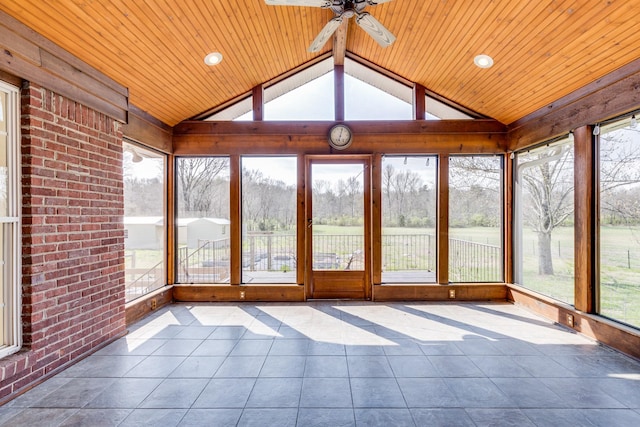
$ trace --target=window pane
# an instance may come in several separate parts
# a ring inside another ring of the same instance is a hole
[[[449,158],[449,280],[453,282],[495,282],[503,280],[502,224],[502,164],[501,157],[487,156],[454,156]]]
[[[177,159],[176,167],[177,207],[177,223],[178,229],[177,238],[178,254],[177,277],[178,283],[228,283],[230,276],[230,241],[229,236],[230,200],[229,161],[228,157],[196,157]]]
[[[288,89],[291,82],[285,81],[269,87],[265,91],[265,99],[270,100],[264,104],[264,120],[274,121],[279,120],[334,120],[334,102],[333,73],[329,72],[293,89]],[[284,88],[286,92],[282,93]]]
[[[166,285],[165,271],[166,247],[165,193],[165,155],[125,142],[123,146],[124,154],[125,239],[126,301],[129,301]]]
[[[515,219],[516,283],[569,304],[574,305],[574,204],[573,200],[574,178],[574,166],[573,141],[563,140],[558,143],[521,153],[517,155]]]
[[[412,120],[413,108],[411,104],[380,89],[351,76],[345,74],[345,120]]]
[[[600,314],[640,328],[640,134],[637,128],[629,126],[629,120],[602,131],[600,138],[600,294]]]
[[[385,156],[382,165],[382,258],[383,264],[382,279],[383,283],[433,283],[436,279],[436,173],[437,157],[395,156]]]
[[[243,274],[242,279],[244,283],[294,283],[296,279],[297,258],[296,253],[297,157],[242,157],[242,190]]]

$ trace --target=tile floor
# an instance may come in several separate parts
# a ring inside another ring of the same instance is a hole
[[[130,328],[129,334],[0,408],[0,424],[10,426],[403,426],[640,426],[640,363],[508,303],[385,303],[325,301],[304,303],[178,304],[162,309]]]

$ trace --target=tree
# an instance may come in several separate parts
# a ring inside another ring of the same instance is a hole
[[[229,162],[227,158],[219,157],[196,157],[192,158],[179,158],[176,170],[176,179],[178,187],[179,203],[179,210],[180,215],[201,217],[210,216],[217,216],[224,217],[228,216],[228,194],[229,190],[228,169]]]

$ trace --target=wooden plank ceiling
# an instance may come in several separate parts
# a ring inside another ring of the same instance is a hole
[[[448,1],[444,0],[397,0],[366,9],[397,36],[397,42],[384,50],[353,22],[348,27],[346,50],[462,105],[507,125],[640,57],[640,12],[640,0],[519,0]],[[212,0],[1,0],[0,9],[17,19],[128,88],[131,103],[171,126],[212,108],[331,50],[331,39],[319,53],[310,54],[305,50],[332,15],[331,11],[309,7],[268,6],[261,0],[233,2]],[[479,69],[472,64],[474,56],[481,53],[492,55],[495,61],[493,69]],[[224,56],[223,62],[214,68],[203,64],[204,55],[219,50]]]

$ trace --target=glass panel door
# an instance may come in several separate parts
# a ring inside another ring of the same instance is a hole
[[[309,259],[311,274],[311,298],[365,298],[368,293],[366,285],[370,276],[368,265],[370,241],[368,237],[370,216],[368,210],[370,195],[369,160],[360,158],[339,160],[322,158],[312,159],[309,164],[310,214],[307,219],[308,223]]]

